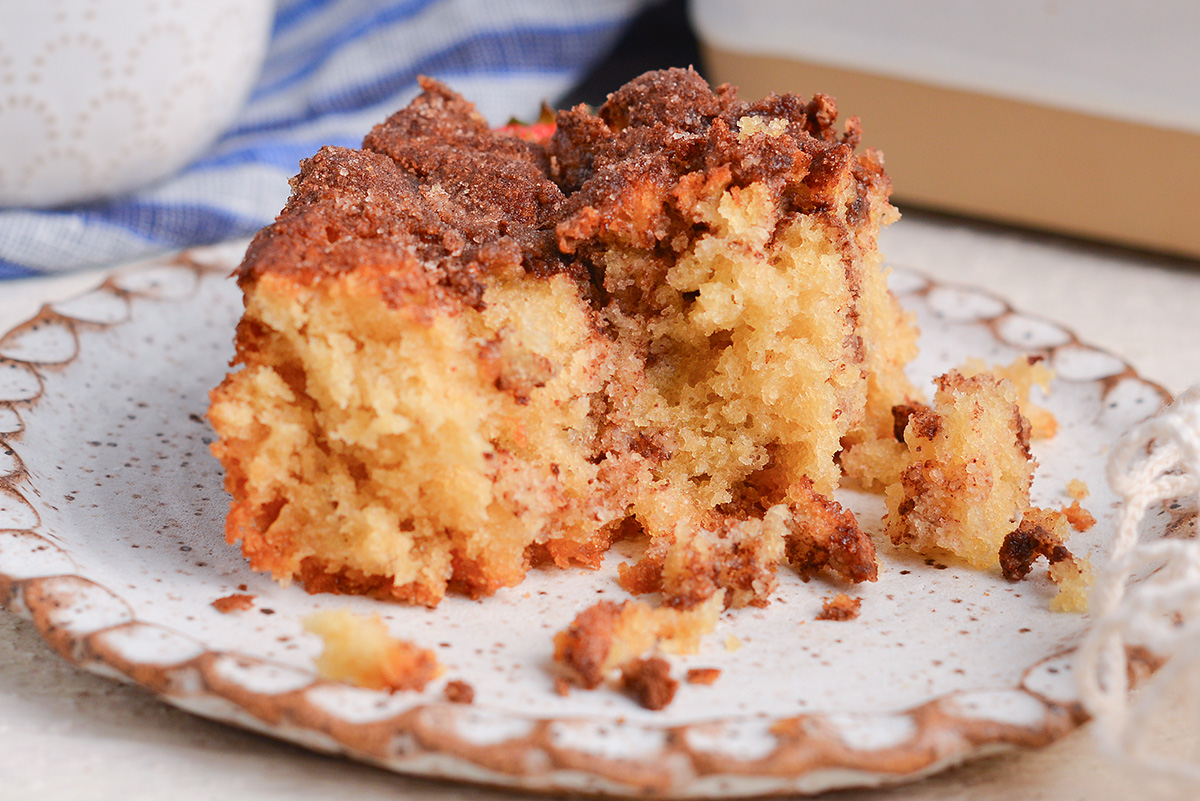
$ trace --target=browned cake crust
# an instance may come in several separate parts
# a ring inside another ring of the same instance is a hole
[[[248,306],[236,336],[235,370],[214,393],[211,413],[233,503],[225,532],[256,568],[314,590],[360,593],[433,605],[451,588],[477,597],[517,583],[536,562],[596,566],[615,537],[647,536],[651,547],[638,575],[684,608],[722,591],[732,605],[767,601],[777,565],[790,560],[804,576],[826,568],[851,581],[875,579],[874,548],[852,518],[832,501],[843,445],[892,437],[892,409],[912,394],[902,368],[915,352],[915,331],[889,293],[874,237],[895,216],[879,154],[858,151],[858,120],[839,126],[832,98],[784,96],[746,103],[729,86],[712,89],[692,70],[649,73],[617,91],[595,114],[582,107],[558,113],[555,135],[540,143],[492,131],[466,100],[427,78],[421,96],[369,133],[361,150],[327,147],[303,163],[279,219],[256,236],[237,275]]]
[[[689,668],[686,673],[686,679],[689,684],[694,684],[708,686],[714,684],[720,676],[721,670],[717,668],[707,667],[700,667],[696,668]]]
[[[654,249],[682,234],[690,237],[693,223],[674,211],[671,195],[711,179],[710,170],[728,171],[728,186],[766,185],[778,201],[776,222],[798,214],[822,214],[845,248],[854,248],[865,233],[874,203],[892,189],[876,153],[854,156],[860,133],[856,119],[839,132],[835,102],[823,94],[806,101],[792,95],[742,103],[728,85],[714,91],[693,71],[670,70],[649,74],[621,89],[595,115],[582,107],[559,113],[556,133],[545,146],[493,131],[469,103],[436,81],[422,77],[423,95],[368,134],[360,151],[328,146],[303,162],[280,218],[257,235],[237,273],[243,286],[270,272],[311,283],[352,270],[374,282],[390,305],[417,303],[435,312],[481,303],[483,273],[516,269],[542,276],[564,271],[585,284],[595,261],[579,250],[596,251],[614,242],[634,242]],[[739,119],[761,117],[787,121],[786,136],[738,136]],[[607,287],[631,308],[655,303],[635,286]],[[643,290],[661,285],[670,256],[662,258],[661,273],[648,272],[640,278]],[[848,189],[850,196],[844,219],[836,207]]]

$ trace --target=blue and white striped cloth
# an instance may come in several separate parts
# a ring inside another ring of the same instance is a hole
[[[289,178],[297,172],[298,162],[326,144],[357,146],[371,126],[408,102],[417,93],[416,77],[424,73],[444,81],[471,100],[494,125],[514,117],[534,119],[543,101],[555,102],[608,52],[627,24],[650,0],[280,0],[266,62],[257,86],[235,122],[210,151],[174,177],[128,196],[78,207],[43,211],[13,209],[0,211],[0,279],[49,274],[132,260],[167,250],[249,234],[272,220],[287,198]]]

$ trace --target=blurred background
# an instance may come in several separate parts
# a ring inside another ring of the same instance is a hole
[[[542,105],[601,104],[608,93],[647,69],[693,65],[713,83],[732,82],[748,100],[773,92],[833,94],[843,114],[863,119],[865,145],[883,150],[901,209],[925,209],[1191,259],[1200,256],[1200,133],[1200,58],[1187,37],[1200,28],[1200,5],[1161,0],[1141,3],[1027,0],[998,4],[919,0],[903,4],[862,0],[851,7],[808,0],[388,0],[179,0],[170,4],[156,0],[57,0],[0,7],[0,278],[43,275],[120,262],[157,252],[249,234],[274,218],[299,161],[325,144],[356,146],[371,126],[413,98],[419,73],[438,77],[472,100],[493,124],[535,116]]]

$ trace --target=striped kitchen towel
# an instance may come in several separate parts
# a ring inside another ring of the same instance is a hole
[[[149,188],[121,198],[55,210],[0,210],[0,278],[35,276],[133,260],[167,250],[248,235],[272,220],[287,198],[289,178],[297,172],[299,161],[326,144],[357,147],[371,126],[408,102],[417,92],[417,75],[427,74],[444,81],[471,100],[494,125],[514,117],[535,119],[542,103],[557,100],[608,52],[628,23],[650,0],[279,0],[268,54],[260,79],[240,115],[209,152],[176,175]]]

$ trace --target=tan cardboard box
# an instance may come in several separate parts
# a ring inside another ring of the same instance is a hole
[[[861,0],[853,4],[811,3],[800,0],[694,0],[692,14],[712,80],[737,84],[743,97],[754,98],[773,92],[826,93],[836,97],[842,116],[858,115],[864,124],[864,144],[883,150],[898,202],[1191,257],[1200,257],[1200,43],[1200,4],[1145,1],[1137,4],[1018,0],[1003,4]]]

